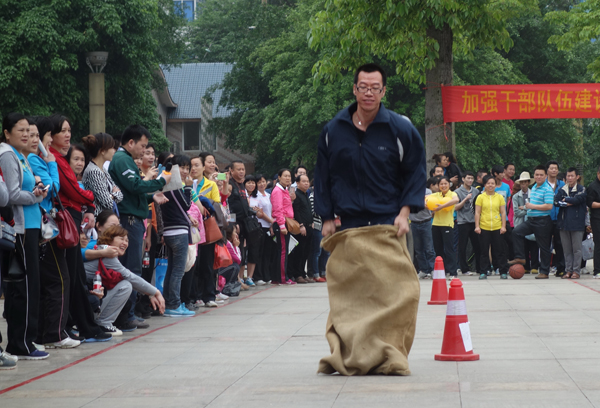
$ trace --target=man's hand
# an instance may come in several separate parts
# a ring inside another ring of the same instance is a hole
[[[155,294],[149,298],[150,300],[151,305],[154,310],[158,310],[161,314],[163,314],[165,310],[165,301],[162,295],[158,289]]]
[[[165,203],[169,201],[169,199],[161,192],[159,192],[154,194],[153,199],[155,203],[160,205]]]
[[[144,180],[147,181],[155,179],[158,174],[158,170],[157,167],[153,166],[154,167],[151,167],[145,175]]]
[[[300,233],[302,236],[306,236],[307,232],[305,226],[301,226],[300,229]]]
[[[334,220],[328,220],[323,222],[322,231],[323,238],[328,236],[334,234],[336,229]]]
[[[400,237],[408,233],[409,232],[409,228],[408,217],[401,212],[395,219],[394,224],[394,226],[398,227],[398,231],[397,236]]]
[[[146,237],[144,239],[144,251],[149,252],[151,248],[151,233],[146,233]]]
[[[108,247],[102,250],[102,257],[105,258],[116,258],[118,255],[118,251],[117,247],[113,246],[108,246]]]

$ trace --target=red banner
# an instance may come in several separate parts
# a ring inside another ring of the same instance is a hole
[[[534,85],[493,85],[471,86],[442,86],[443,115],[445,123],[454,122],[497,120],[520,119],[582,118],[600,118],[600,84],[538,84]]]

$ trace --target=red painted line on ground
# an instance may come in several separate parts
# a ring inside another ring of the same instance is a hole
[[[114,345],[73,362],[38,376],[14,385],[1,390],[0,391],[0,395],[4,394],[13,390],[21,387],[69,368],[123,345],[143,337],[158,331],[181,323],[190,319],[233,304],[251,297],[268,290],[272,289],[277,286],[273,285],[264,289],[247,296],[229,302],[218,308],[211,308],[188,318],[181,318],[174,322],[169,324],[146,332]]]
[[[570,282],[574,283],[591,290],[595,292],[600,293],[600,291],[592,288],[586,285],[580,283],[574,280],[570,280]]]

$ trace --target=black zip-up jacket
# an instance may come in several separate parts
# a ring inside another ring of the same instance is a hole
[[[593,182],[591,182],[587,188],[587,192],[586,203],[590,210],[590,220],[600,220],[600,208],[592,209],[592,202],[600,202],[600,181],[597,177]]]
[[[190,220],[187,214],[191,204],[191,186],[185,186],[183,189],[166,192],[165,195],[169,200],[169,201],[161,205],[161,209],[164,227],[163,231],[184,229],[189,231]]]
[[[556,191],[554,201],[554,205],[558,208],[557,221],[557,226],[559,230],[572,231],[581,231],[585,230],[586,202],[586,188],[577,183],[571,190],[567,184],[566,184]],[[563,200],[572,206],[561,206],[559,203]]]
[[[293,202],[292,205],[294,212],[294,219],[308,228],[312,226],[313,219],[310,201],[307,192],[304,192],[299,189],[296,189],[296,198]]]
[[[362,220],[385,216],[391,217],[398,214],[403,206],[409,206],[412,212],[417,212],[424,207],[424,194],[426,187],[426,165],[424,145],[420,135],[409,119],[386,109],[382,103],[377,115],[366,131],[361,141],[359,132],[352,122],[352,114],[358,109],[356,102],[340,112],[324,128],[319,138],[317,163],[315,175],[315,211],[322,217],[323,221],[334,219],[334,213],[342,217],[342,223],[349,226],[360,225]]]

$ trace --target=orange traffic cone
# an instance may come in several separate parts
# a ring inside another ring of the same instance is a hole
[[[469,323],[466,310],[466,305],[462,283],[459,279],[456,278],[451,281],[447,306],[447,312],[441,353],[435,355],[435,360],[442,361],[470,361],[479,360],[479,355],[473,353],[473,349],[471,340]]]
[[[442,257],[438,256],[435,261],[435,265],[433,273],[433,283],[432,287],[431,298],[427,305],[440,305],[447,304],[448,295],[448,291],[446,283],[445,274],[445,270],[443,261]]]

